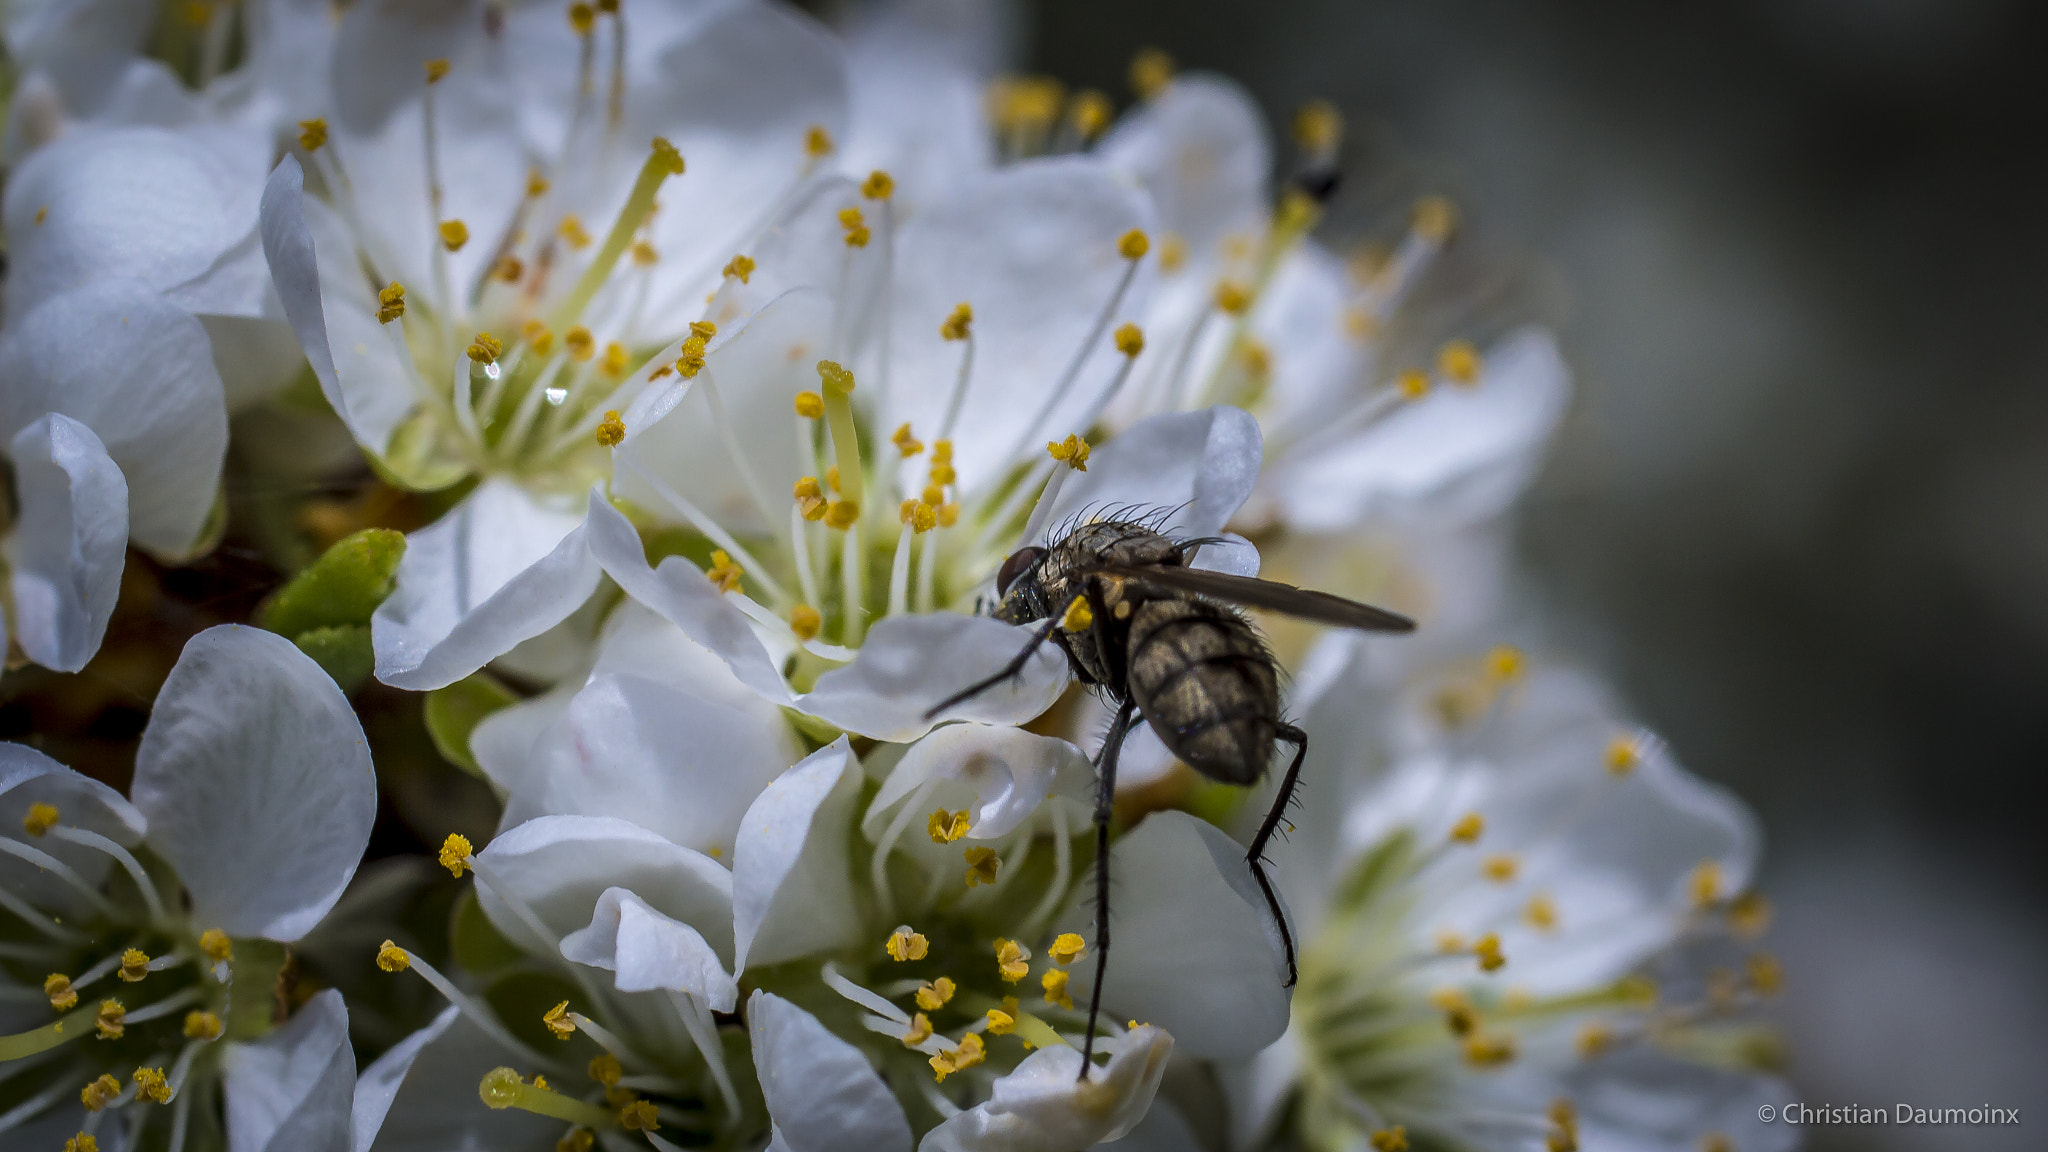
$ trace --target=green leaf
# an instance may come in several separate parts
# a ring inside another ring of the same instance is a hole
[[[424,718],[431,739],[442,758],[471,774],[483,779],[484,773],[472,754],[469,745],[471,735],[478,724],[491,714],[518,701],[519,696],[487,673],[477,672],[460,681],[429,693],[424,706]]]
[[[352,693],[369,678],[375,666],[370,627],[364,625],[351,624],[316,628],[302,632],[294,638],[294,643],[332,677],[345,694]]]
[[[349,625],[367,626],[375,609],[392,590],[398,565],[405,551],[405,537],[391,529],[371,528],[350,535],[329,548],[319,559],[299,573],[272,597],[262,613],[262,627],[294,639],[311,630]]]

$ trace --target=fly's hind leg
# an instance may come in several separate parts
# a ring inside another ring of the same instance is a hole
[[[925,713],[923,719],[930,722],[946,709],[980,694],[1021,674],[1031,657],[1051,636],[1060,621],[1060,616],[1048,617],[1043,626],[1003,669],[939,702]]]
[[[1097,843],[1096,872],[1096,966],[1091,993],[1086,1036],[1078,1080],[1086,1081],[1093,1068],[1092,1056],[1110,942],[1109,878],[1110,850],[1109,837],[1115,790],[1115,775],[1119,751],[1134,724],[1135,703],[1127,697],[1120,703],[1099,756],[1097,802],[1094,817]]]
[[[1296,745],[1296,750],[1283,777],[1277,794],[1247,852],[1247,862],[1263,894],[1280,933],[1284,948],[1288,974],[1285,987],[1293,987],[1297,978],[1296,950],[1285,914],[1267,873],[1263,857],[1267,846],[1282,820],[1295,792],[1308,745],[1305,732],[1296,726],[1284,723],[1277,726],[1276,738]]]

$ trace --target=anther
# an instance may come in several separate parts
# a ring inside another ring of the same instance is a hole
[[[1017,1022],[1016,1016],[1002,1008],[993,1008],[986,1011],[987,1031],[994,1035],[1007,1035],[1013,1031]]]
[[[1015,983],[1028,974],[1030,953],[1019,942],[1005,938],[998,938],[994,945],[999,974],[1005,982]]]
[[[820,521],[827,515],[828,504],[818,480],[814,477],[802,477],[794,484],[793,497],[803,518],[808,521]]]
[[[1429,374],[1419,369],[1410,369],[1402,372],[1396,377],[1396,385],[1404,399],[1411,401],[1417,401],[1427,396],[1431,389],[1432,383]]]
[[[436,84],[447,75],[451,67],[450,61],[445,58],[436,58],[425,61],[424,70],[427,84],[431,85]]]
[[[587,1070],[591,1078],[608,1089],[615,1087],[623,1075],[623,1066],[616,1056],[609,1053],[602,1053],[588,1061]]]
[[[525,191],[528,197],[536,199],[546,194],[550,187],[550,183],[540,168],[529,169]]]
[[[1483,834],[1485,824],[1484,819],[1478,812],[1469,812],[1458,820],[1453,826],[1449,834],[1451,841],[1463,844],[1474,844]]]
[[[580,1126],[573,1129],[565,1136],[558,1140],[555,1147],[557,1152],[590,1152],[595,1145],[596,1138],[594,1130]]]
[[[82,1131],[73,1137],[68,1139],[64,1146],[64,1152],[99,1152],[99,1146],[94,1135]]]
[[[938,507],[936,519],[939,527],[951,527],[958,521],[961,505],[957,502],[949,502]]]
[[[835,144],[830,134],[823,126],[814,124],[806,129],[804,146],[806,154],[813,159],[819,159],[832,153],[835,149]]]
[[[151,957],[139,949],[131,948],[123,952],[117,974],[122,981],[130,983],[139,983],[148,976]]]
[[[1497,1067],[1512,1061],[1516,1054],[1516,1044],[1511,1036],[1490,1036],[1476,1034],[1465,1039],[1463,1047],[1463,1054],[1467,1062],[1476,1067],[1485,1068]]]
[[[470,234],[466,225],[461,219],[450,219],[440,223],[438,227],[439,235],[443,245],[449,252],[459,251],[469,240]]]
[[[602,371],[608,375],[616,377],[624,374],[628,366],[628,352],[622,344],[613,341],[607,343],[599,363]]]
[[[1317,158],[1327,158],[1335,152],[1341,140],[1344,125],[1341,112],[1327,100],[1314,100],[1300,107],[1292,121],[1292,130],[1295,142],[1303,151]]]
[[[895,182],[888,172],[878,169],[871,172],[862,185],[861,192],[864,198],[879,201],[886,201],[892,196]]]
[[[138,1098],[161,1104],[168,1103],[172,1096],[172,1090],[162,1068],[137,1067],[132,1074],[138,1091]]]
[[[1159,95],[1171,83],[1175,67],[1172,57],[1159,48],[1148,47],[1141,50],[1135,55],[1129,68],[1129,82],[1132,89],[1140,99],[1149,101]]]
[[[1506,958],[1502,951],[1499,937],[1492,933],[1487,933],[1479,938],[1473,945],[1473,952],[1482,971],[1490,973],[1498,970],[1506,964]]]
[[[60,810],[54,806],[46,803],[37,802],[30,805],[22,821],[23,830],[31,837],[40,838],[46,834],[60,822]]]
[[[937,526],[939,518],[938,510],[931,501],[917,502],[912,509],[909,521],[915,533],[920,534],[931,531]]]
[[[1481,864],[1481,870],[1486,879],[1496,883],[1506,883],[1512,881],[1519,872],[1519,863],[1515,856],[1504,854],[1494,854],[1486,857]]]
[[[1370,1134],[1369,1143],[1376,1152],[1408,1152],[1410,1145],[1407,1138],[1405,1126],[1396,1125],[1390,1128],[1375,1130]]]
[[[1455,229],[1457,218],[1456,208],[1447,198],[1432,196],[1417,201],[1413,208],[1411,216],[1411,226],[1418,235],[1432,243],[1441,244],[1447,241]]]
[[[1576,1110],[1569,1099],[1561,1097],[1552,1102],[1548,1115],[1553,1127],[1546,1137],[1545,1152],[1578,1152],[1578,1130]]]
[[[188,1013],[183,1024],[183,1032],[187,1039],[205,1042],[216,1040],[224,1033],[224,1023],[218,1015],[210,1011],[195,1010]]]
[[[491,277],[503,283],[515,284],[522,278],[525,270],[523,262],[517,257],[508,254],[500,258],[492,268]]]
[[[1115,348],[1126,357],[1135,358],[1143,351],[1145,341],[1142,329],[1137,324],[1128,322],[1119,326],[1114,333]]]
[[[828,527],[837,530],[847,530],[858,520],[860,511],[858,502],[844,500],[831,503],[826,512],[824,519]]]
[[[723,593],[737,591],[745,570],[734,562],[728,553],[723,550],[714,550],[711,554],[712,565],[705,572],[706,577]]]
[[[901,1035],[900,1039],[906,1047],[915,1048],[921,1045],[933,1035],[933,1029],[928,1016],[923,1012],[919,1012],[914,1015],[910,1029]]]
[[[903,962],[922,960],[929,952],[929,942],[922,934],[915,931],[907,925],[899,925],[885,942],[885,951],[894,961]]]
[[[1118,241],[1118,253],[1125,259],[1135,261],[1144,257],[1149,250],[1150,245],[1149,238],[1143,230],[1134,228],[1122,234]]]
[[[1735,1152],[1735,1146],[1731,1138],[1725,1134],[1717,1132],[1704,1134],[1700,1139],[1698,1146],[1700,1152]]]
[[[1717,861],[1710,859],[1699,862],[1688,877],[1688,890],[1691,902],[1696,909],[1705,909],[1718,902],[1722,895],[1722,883],[1721,870]]]
[[[227,934],[219,928],[211,928],[202,932],[198,939],[198,945],[202,953],[214,962],[224,962],[232,959],[232,943]]]
[[[943,808],[939,808],[929,815],[927,823],[928,834],[934,843],[945,844],[952,843],[964,837],[970,828],[970,812],[966,809],[949,812]]]
[[[971,1033],[962,1038],[959,1048],[950,1049],[930,1058],[928,1062],[933,1069],[939,1082],[943,1082],[946,1075],[980,1064],[985,1060],[985,1046],[979,1035]]]
[[[650,243],[644,240],[635,240],[629,250],[631,259],[637,266],[648,267],[658,263],[659,254],[656,248]]]
[[[808,605],[798,604],[792,609],[789,622],[792,631],[800,641],[809,641],[817,635],[822,625],[822,615],[817,609]]]
[[[1464,340],[1454,340],[1445,344],[1439,351],[1436,362],[1437,372],[1456,384],[1470,386],[1477,383],[1484,362],[1474,344]]]
[[[118,999],[106,999],[101,1002],[95,1014],[95,1025],[100,1039],[119,1039],[125,1031],[125,1021],[126,1009]]]
[[[1580,1029],[1575,1040],[1575,1047],[1578,1054],[1582,1059],[1592,1059],[1602,1054],[1612,1046],[1614,1039],[1613,1031],[1606,1026],[1598,1024],[1587,1024]]]
[[[552,1035],[561,1040],[566,1040],[577,1031],[577,1026],[568,1010],[569,1001],[564,1000],[546,1011],[542,1017],[542,1023]]]
[[[1558,917],[1555,900],[1547,894],[1540,893],[1531,897],[1524,910],[1523,917],[1526,922],[1539,931],[1547,932],[1556,929]]]
[[[454,877],[461,878],[470,867],[470,859],[473,853],[473,845],[467,838],[458,833],[450,833],[445,839],[438,853],[438,860],[441,866],[447,869]]]
[[[1638,765],[1640,757],[1637,739],[1631,735],[1617,735],[1608,742],[1604,755],[1605,767],[1610,774],[1620,778],[1630,775]]]
[[[97,1113],[119,1096],[121,1089],[120,1083],[108,1074],[103,1074],[82,1088],[80,1094],[81,1105],[89,1112]]]
[[[801,417],[813,419],[823,416],[825,411],[823,398],[817,392],[801,391],[795,396],[793,405],[795,413]]]
[[[1178,235],[1168,234],[1163,238],[1160,259],[1160,267],[1163,272],[1171,274],[1178,271],[1186,263],[1187,247],[1185,240]]]
[[[1093,621],[1092,611],[1084,595],[1078,593],[1070,602],[1062,617],[1061,628],[1070,633],[1083,631],[1091,626]]]
[[[581,250],[588,247],[592,242],[592,237],[577,215],[572,213],[564,215],[557,227],[557,235],[574,250]]]
[[[503,351],[503,343],[488,332],[479,332],[466,350],[467,357],[476,363],[487,366],[494,364]]]
[[[1109,97],[1100,91],[1090,89],[1081,91],[1074,96],[1070,106],[1070,119],[1076,134],[1083,143],[1092,142],[1106,130],[1113,117],[1113,107]]]
[[[750,276],[756,265],[754,260],[743,254],[734,256],[724,267],[722,271],[722,276],[730,278],[737,278],[744,284],[748,283]]]
[[[594,337],[588,328],[581,325],[574,325],[563,334],[564,346],[574,360],[587,361],[591,359],[595,351]]]
[[[618,1113],[618,1120],[621,1127],[629,1131],[655,1131],[660,1129],[657,1106],[652,1102],[645,1100],[635,1100],[620,1106]]]
[[[392,941],[387,939],[380,947],[375,958],[378,968],[387,973],[396,973],[407,969],[410,965],[410,956]]]
[[[1494,648],[1487,653],[1485,660],[1485,665],[1488,676],[1500,681],[1509,681],[1518,678],[1524,669],[1525,661],[1520,650],[1511,646],[1502,645]]]
[[[948,977],[941,976],[934,981],[923,985],[915,992],[915,1000],[918,1006],[927,1011],[935,1011],[945,1006],[955,995],[958,986]]]
[[[933,483],[926,486],[920,494],[920,498],[923,503],[935,507],[944,502],[944,491],[940,485]]]
[[[1041,977],[1041,984],[1044,1001],[1070,1010],[1075,1006],[1068,991],[1070,975],[1065,969],[1055,968],[1044,972]]]
[[[545,323],[537,319],[529,319],[522,324],[521,329],[522,338],[536,355],[545,356],[551,351],[555,336]]]
[[[1048,442],[1046,451],[1055,460],[1065,462],[1076,471],[1087,472],[1086,464],[1090,454],[1090,445],[1076,434],[1070,434],[1065,440]]]
[[[79,996],[68,976],[60,973],[52,973],[46,979],[43,985],[43,991],[54,1009],[64,1011],[75,1007],[79,1000]]]
[[[328,124],[323,118],[298,121],[299,130],[298,139],[302,149],[309,153],[315,152],[324,145],[328,137]]]
[[[903,457],[911,457],[922,453],[925,446],[911,435],[911,423],[905,422],[896,429],[890,438]]]
[[[1782,967],[1775,958],[1765,953],[1756,953],[1747,958],[1745,965],[1745,974],[1751,987],[1761,995],[1774,996],[1782,990],[1783,982]]]
[[[840,211],[838,218],[844,232],[844,239],[847,246],[854,248],[865,248],[871,237],[871,231],[864,221],[864,217],[859,207],[849,207]]]
[[[995,882],[1000,862],[998,855],[993,849],[983,846],[975,846],[964,849],[964,857],[967,867],[965,882],[968,889]]]
[[[1755,891],[1745,893],[1732,902],[1728,910],[1728,918],[1731,931],[1739,938],[1752,939],[1762,934],[1768,927],[1771,917],[1771,908],[1767,899]]]
[[[1048,955],[1056,963],[1063,966],[1073,963],[1085,955],[1085,939],[1077,933],[1063,933],[1058,936],[1048,950]]]
[[[1249,308],[1251,301],[1250,291],[1245,285],[1229,280],[1222,280],[1217,284],[1214,295],[1215,306],[1221,311],[1230,315],[1241,315]]]

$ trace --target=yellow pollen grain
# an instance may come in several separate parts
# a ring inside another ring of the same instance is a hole
[[[1547,894],[1539,893],[1530,898],[1523,912],[1523,919],[1532,927],[1539,931],[1548,932],[1556,929],[1558,921],[1558,914],[1554,898]]]
[[[39,838],[45,835],[60,822],[60,809],[47,803],[36,802],[30,805],[21,823],[25,832],[32,837]]]
[[[472,343],[466,348],[466,354],[469,359],[479,364],[488,366],[496,362],[503,349],[502,342],[488,332],[479,332]]]
[[[1118,352],[1128,357],[1135,358],[1143,351],[1145,344],[1143,331],[1137,324],[1128,322],[1119,326],[1114,332],[1114,344]]]
[[[973,316],[973,310],[970,303],[963,301],[955,306],[940,327],[940,333],[943,339],[949,341],[960,341],[969,338]]]
[[[407,969],[410,964],[409,955],[392,941],[387,939],[380,947],[375,958],[378,968],[387,973],[395,973]]]
[[[808,605],[798,604],[791,611],[789,621],[792,633],[801,641],[807,642],[817,636],[822,624],[822,615],[817,609]]]
[[[1478,382],[1483,366],[1482,358],[1476,347],[1467,340],[1453,340],[1442,346],[1438,353],[1436,363],[1437,372],[1457,385],[1470,386]]]
[[[914,1016],[910,1029],[901,1035],[900,1040],[906,1047],[915,1048],[921,1045],[932,1036],[934,1031],[928,1016],[923,1012],[918,1012]]]
[[[994,1035],[1007,1035],[1013,1031],[1017,1022],[1016,1016],[1000,1008],[992,1008],[986,1011],[987,1031]]]
[[[314,152],[324,145],[328,137],[328,126],[326,121],[320,118],[298,121],[299,132],[298,140],[302,148],[309,153]]]
[[[470,234],[466,225],[461,219],[452,219],[440,222],[438,232],[443,245],[449,252],[459,251],[469,240]]]
[[[1410,1147],[1406,1132],[1405,1126],[1396,1125],[1390,1128],[1375,1130],[1370,1134],[1369,1143],[1375,1152],[1407,1152]]]
[[[743,254],[734,256],[724,267],[722,275],[728,278],[738,278],[743,284],[748,283],[751,274],[756,266],[755,261]]]
[[[1402,372],[1396,377],[1396,386],[1405,400],[1412,401],[1419,400],[1427,396],[1433,385],[1428,374],[1420,369],[1410,369]]]
[[[564,1000],[545,1012],[542,1017],[542,1022],[549,1032],[559,1040],[566,1040],[577,1031],[577,1027],[568,1010],[569,1001]]]
[[[1079,632],[1091,627],[1093,620],[1093,614],[1084,594],[1077,594],[1070,602],[1063,615],[1060,627],[1069,632]]]
[[[1640,762],[1637,739],[1632,735],[1616,735],[1607,744],[1603,758],[1607,772],[1617,777],[1624,777],[1631,774]]]
[[[1506,883],[1512,881],[1519,873],[1519,863],[1515,856],[1504,854],[1494,854],[1486,857],[1481,864],[1481,873],[1490,881],[1497,883]]]
[[[824,520],[828,527],[837,530],[847,530],[858,520],[860,512],[859,504],[848,499],[831,503],[825,514]]]
[[[36,225],[39,226],[45,223],[48,217],[48,205],[38,206],[32,222]]]
[[[652,1102],[645,1100],[634,1100],[621,1106],[618,1111],[619,1126],[629,1131],[655,1131],[659,1129],[657,1106]]]
[[[1411,213],[1411,228],[1424,239],[1432,243],[1441,244],[1447,241],[1455,229],[1457,221],[1457,210],[1450,200],[1440,196],[1429,196],[1416,201]]]
[[[1448,837],[1454,842],[1468,845],[1476,842],[1484,832],[1485,820],[1478,812],[1469,812],[1458,820],[1453,826]]]
[[[1502,951],[1499,937],[1492,933],[1487,933],[1479,938],[1473,945],[1473,952],[1482,971],[1490,973],[1498,970],[1506,964],[1506,958]]]
[[[1611,1029],[1604,1025],[1596,1024],[1587,1024],[1580,1029],[1575,1040],[1575,1048],[1581,1059],[1593,1059],[1608,1050],[1614,1042],[1614,1035]]]
[[[438,862],[454,876],[459,878],[468,870],[470,857],[473,853],[473,844],[465,837],[456,833],[450,833],[445,839],[438,853]]]
[[[1298,109],[1292,123],[1292,132],[1295,142],[1303,151],[1320,156],[1333,152],[1341,141],[1344,125],[1342,113],[1327,100],[1312,100]]]
[[[708,321],[693,321],[688,325],[693,337],[700,338],[707,341],[717,335],[718,327],[715,323]]]
[[[1067,463],[1076,471],[1087,472],[1086,466],[1091,450],[1089,444],[1076,434],[1070,434],[1062,441],[1048,442],[1046,450],[1054,460]]]
[[[1149,101],[1159,95],[1171,83],[1175,68],[1174,60],[1169,54],[1155,47],[1147,47],[1139,51],[1134,57],[1129,67],[1128,78],[1131,89],[1141,99]]]
[[[1100,91],[1089,89],[1076,93],[1070,104],[1069,118],[1077,136],[1084,142],[1092,142],[1109,126],[1114,114],[1113,104],[1108,96]]]
[[[1722,899],[1722,878],[1721,869],[1717,861],[1708,858],[1697,864],[1688,877],[1687,888],[1691,902],[1696,909],[1706,909]]]
[[[902,456],[909,457],[921,454],[924,450],[924,444],[913,437],[910,422],[905,422],[897,428],[890,438],[892,443],[898,448]]]
[[[160,1104],[168,1103],[172,1097],[172,1090],[162,1068],[137,1067],[133,1073],[133,1080],[137,1087],[138,1099],[143,1099]]]
[[[73,1137],[66,1140],[63,1152],[99,1152],[99,1146],[95,1136],[82,1131]]]
[[[823,126],[814,124],[806,129],[804,145],[806,154],[813,159],[821,158],[832,153],[835,149],[835,144],[830,134]]]
[[[651,266],[657,263],[659,258],[658,253],[654,246],[645,240],[635,240],[630,249],[631,260],[638,266]]]
[[[121,1085],[112,1076],[104,1073],[86,1085],[80,1092],[80,1101],[88,1112],[97,1113],[118,1097],[121,1091]]]
[[[944,501],[944,491],[940,485],[933,483],[926,486],[919,495],[922,503],[935,507]]]
[[[436,58],[425,61],[424,68],[426,82],[430,85],[436,84],[448,74],[451,66],[449,60],[445,58]]]
[[[711,555],[712,565],[705,572],[706,577],[723,593],[738,591],[745,570],[735,563],[727,552],[720,550],[714,550]]]
[[[198,945],[202,953],[211,960],[217,962],[224,962],[232,959],[232,947],[231,940],[225,932],[217,928],[210,928],[201,933],[198,939]]]
[[[44,982],[43,991],[54,1009],[61,1011],[68,1010],[77,1004],[79,996],[68,976],[61,973],[51,973]]]
[[[1122,234],[1118,241],[1118,252],[1124,259],[1136,261],[1142,258],[1148,253],[1150,246],[1149,236],[1142,230],[1134,228]]]
[[[564,344],[571,357],[579,361],[589,361],[595,353],[594,337],[588,328],[581,325],[577,325],[570,328],[563,336]]]
[[[95,1018],[95,1025],[100,1039],[119,1039],[125,1031],[125,1007],[119,1000],[110,998],[102,1001],[97,1008]]]
[[[929,952],[929,943],[926,937],[905,925],[900,925],[885,942],[885,952],[898,963],[924,959]]]
[[[1221,311],[1230,315],[1241,315],[1248,309],[1251,301],[1250,292],[1246,286],[1235,281],[1223,280],[1216,285],[1214,296],[1214,304]]]
[[[140,949],[130,948],[123,952],[117,974],[122,981],[130,983],[138,983],[145,979],[149,973],[150,957]]]
[[[529,169],[525,191],[528,197],[536,199],[546,194],[550,187],[550,182],[539,168]]]
[[[1022,945],[1012,939],[998,938],[994,946],[1000,976],[1005,982],[1016,983],[1029,973],[1029,953]]]
[[[932,531],[939,523],[939,513],[933,502],[919,502],[912,511],[910,522],[914,532],[920,534]]]
[[[956,983],[949,978],[942,976],[933,981],[922,985],[915,993],[915,1001],[919,1007],[927,1011],[936,1011],[950,1002],[957,990]]]
[[[888,172],[878,169],[871,172],[862,185],[861,190],[863,197],[871,200],[884,201],[890,198],[894,189],[894,181]]]
[[[934,843],[945,844],[953,843],[964,837],[970,829],[970,814],[968,808],[950,812],[942,807],[928,815],[927,832]]]
[[[1064,933],[1059,935],[1048,949],[1048,956],[1056,963],[1063,966],[1073,963],[1084,955],[1086,947],[1084,938],[1076,933]]]
[[[823,398],[817,392],[801,391],[795,395],[793,407],[796,414],[804,418],[815,419],[823,416],[825,411]]]
[[[183,1033],[189,1039],[204,1042],[208,1042],[218,1039],[224,1032],[224,1023],[218,1015],[209,1011],[195,1010],[188,1013],[183,1024]]]
[[[967,865],[965,882],[968,889],[995,882],[1001,860],[993,849],[983,846],[975,846],[964,849],[964,859]]]
[[[557,227],[557,235],[574,250],[581,250],[586,248],[593,242],[592,237],[576,214],[565,214]]]
[[[1045,1001],[1070,1010],[1075,1006],[1067,989],[1071,975],[1064,969],[1054,968],[1044,972],[1041,977],[1042,996]]]

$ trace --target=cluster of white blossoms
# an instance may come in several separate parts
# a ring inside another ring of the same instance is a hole
[[[168,563],[204,554],[225,532],[229,417],[319,406],[388,486],[437,496],[360,623],[383,685],[490,704],[452,748],[503,804],[493,838],[448,837],[438,857],[461,891],[450,944],[383,930],[382,980],[425,982],[446,1008],[359,1071],[342,996],[278,978],[355,873],[377,808],[369,747],[317,644],[234,625],[195,638],[156,700],[129,799],[20,745],[0,746],[0,1139],[26,1149],[1001,1150],[1226,1148],[1779,1149],[1785,1138],[1750,1119],[1772,1048],[1749,1011],[1781,978],[1747,943],[1768,917],[1750,886],[1757,836],[1740,803],[1683,772],[1586,677],[1498,645],[1528,627],[1504,596],[1503,521],[1564,412],[1569,376],[1547,332],[1412,304],[1456,231],[1449,203],[1423,199],[1390,245],[1347,260],[1314,238],[1343,143],[1334,109],[1304,110],[1281,184],[1261,113],[1235,85],[1141,54],[1125,115],[1102,94],[980,72],[976,5],[863,7],[837,32],[770,0],[133,3],[17,0],[6,8],[5,328],[0,328],[0,606],[10,663],[79,670],[107,631],[129,542]],[[1275,924],[1243,848],[1274,796],[1204,784],[1144,728],[1130,736],[1111,861],[1096,853],[1101,717],[1050,647],[989,692],[945,703],[1012,661],[1030,634],[982,614],[1005,556],[1122,509],[1209,545],[1197,565],[1312,584],[1416,616],[1415,637],[1278,637],[1308,750],[1303,808],[1269,855],[1291,922]],[[1095,936],[1095,869],[1112,868],[1111,952]],[[1104,1011],[1085,1065],[1092,986]]]

